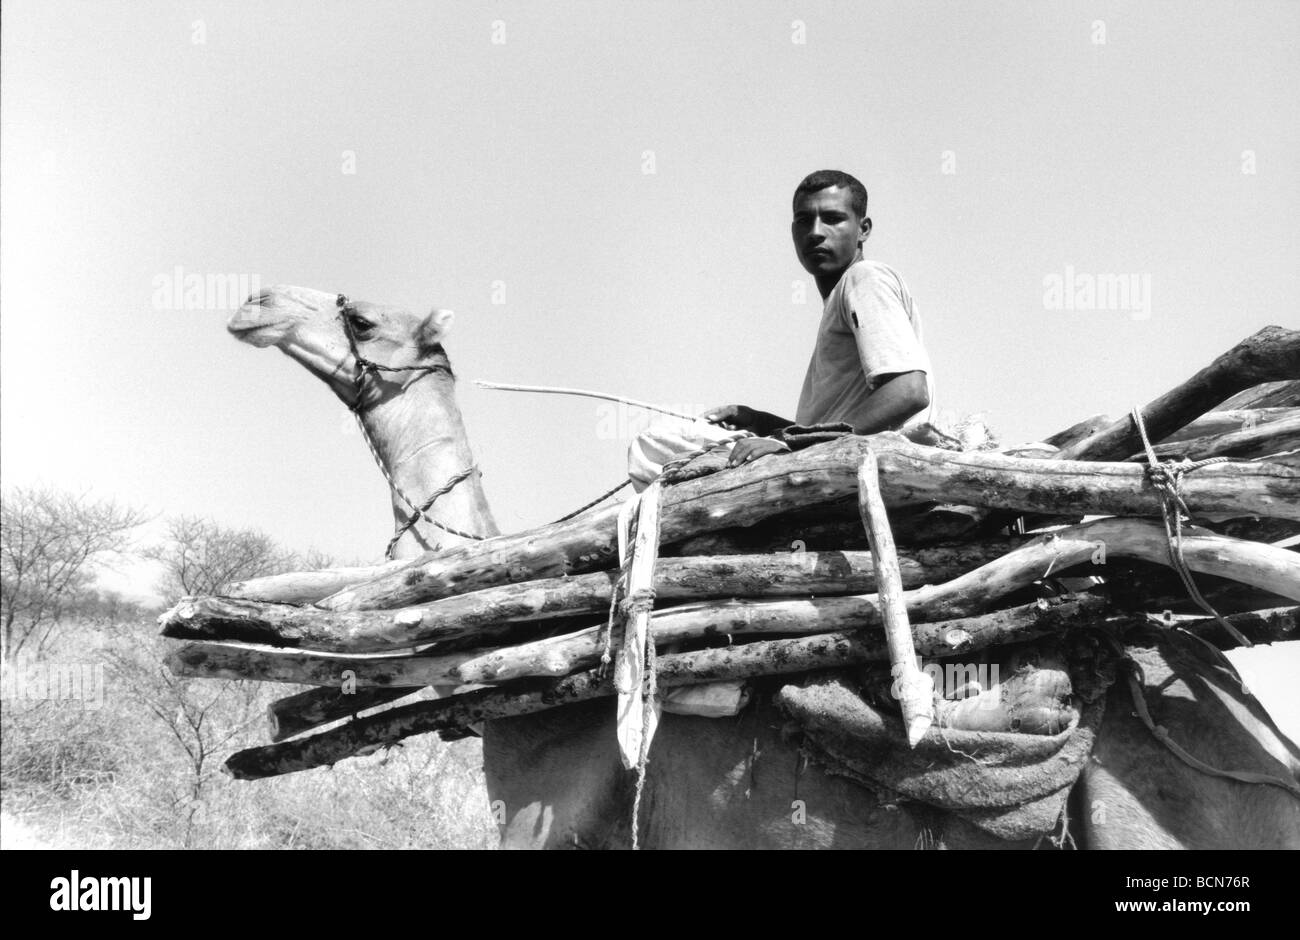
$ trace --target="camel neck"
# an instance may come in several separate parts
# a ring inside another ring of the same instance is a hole
[[[435,373],[413,380],[397,379],[406,385],[399,394],[385,395],[362,414],[362,421],[395,485],[417,505],[475,463],[460,410],[455,400],[455,379],[450,375]],[[482,488],[477,471],[440,497],[427,513],[445,526],[482,536],[500,534]],[[397,542],[394,558],[413,557],[425,551],[450,547],[468,541],[421,520]],[[392,495],[395,528],[401,525],[410,513],[405,503],[395,491]]]

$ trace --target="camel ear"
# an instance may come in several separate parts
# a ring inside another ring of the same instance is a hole
[[[428,346],[440,344],[450,330],[454,317],[454,311],[434,308],[424,321],[421,328],[421,345]]]

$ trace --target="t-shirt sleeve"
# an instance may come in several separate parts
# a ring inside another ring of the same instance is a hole
[[[916,371],[929,372],[929,361],[905,307],[901,290],[884,274],[873,272],[854,273],[856,277],[845,292],[845,325],[853,334],[868,387],[873,389],[884,375]]]

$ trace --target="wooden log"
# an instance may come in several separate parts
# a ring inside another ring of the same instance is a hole
[[[369,652],[427,644],[433,652],[446,642],[474,637],[479,646],[508,638],[522,621],[551,621],[564,616],[606,614],[617,573],[612,571],[497,586],[437,600],[426,605],[389,611],[326,612],[316,608],[216,597],[186,598],[160,617],[164,635],[175,639],[237,641],[333,652]],[[654,590],[664,603],[733,597],[830,596],[873,592],[877,583],[869,552],[826,551],[708,558],[663,558],[656,564]],[[975,543],[921,548],[899,558],[900,573],[906,588],[946,581],[999,557],[1020,543],[1002,538]]]
[[[1287,330],[1279,326],[1268,326],[1242,341],[1186,381],[1143,407],[1142,416],[1152,442],[1159,441],[1237,393],[1263,382],[1290,380],[1300,377],[1300,331]],[[1104,429],[1062,450],[1058,456],[1059,460],[1119,460],[1142,449],[1141,439],[1130,416],[1125,416]]]
[[[534,681],[503,689],[481,690],[446,698],[396,707],[314,735],[238,752],[226,761],[224,770],[237,779],[257,779],[330,765],[348,757],[370,753],[412,735],[435,732],[459,735],[472,724],[530,713],[615,694],[612,680],[605,670],[595,669],[556,679]],[[753,644],[722,649],[661,656],[658,665],[659,685],[664,688],[759,675],[777,675],[886,659],[885,643],[871,640],[856,632]],[[918,639],[917,648],[941,650],[945,656],[974,649],[977,642],[1003,642],[1100,621],[1104,604],[1097,598],[1081,600],[1028,605],[1023,612],[1002,612],[976,622],[931,625]]]
[[[418,646],[425,655],[450,653],[469,646],[504,645],[534,636],[540,631],[572,629],[591,618],[571,615],[600,609],[590,598],[592,590],[570,591],[560,578],[554,591],[545,595],[546,608],[533,612],[535,587],[511,585],[490,589],[495,596],[487,601],[500,606],[485,607],[475,595],[460,595],[438,603],[437,609],[418,607],[386,611],[326,612],[316,608],[219,597],[188,598],[159,618],[164,623],[163,635],[175,639],[230,641],[347,654],[388,652]],[[560,606],[572,598],[574,604],[567,609]],[[530,584],[549,585],[551,580]]]
[[[1000,599],[1048,575],[1082,563],[1095,562],[1102,571],[1112,559],[1133,558],[1168,564],[1168,542],[1162,524],[1144,520],[1111,518],[1085,523],[1035,538],[1004,557],[946,583],[904,592],[908,618],[915,624],[972,615],[988,609]],[[761,601],[740,600],[703,602],[666,609],[658,613],[652,627],[657,644],[759,633],[801,634],[849,630],[881,623],[878,600],[874,594],[848,597]],[[1300,554],[1260,543],[1238,540],[1189,528],[1182,551],[1191,571],[1226,577],[1300,601]],[[497,650],[463,661],[453,672],[460,681],[468,683],[497,683],[529,676],[559,676],[593,664],[603,648],[600,628],[595,628]]]
[[[181,677],[235,679],[291,683],[339,688],[347,684],[357,688],[418,688],[424,686],[462,686],[453,670],[482,651],[436,656],[409,655],[411,652],[387,654],[335,654],[229,642],[188,642],[170,651],[166,661],[173,674]]]
[[[899,435],[887,433],[868,437],[848,437],[787,455],[776,455],[707,477],[686,481],[664,491],[663,539],[677,541],[692,533],[749,524],[798,504],[832,502],[856,491],[856,466],[866,445],[876,447],[882,472],[882,495],[888,505],[906,505],[946,499],[1017,510],[1144,515],[1159,514],[1159,496],[1146,480],[1144,468],[1134,464],[1031,460],[984,453],[958,453],[914,446]],[[319,606],[331,610],[383,609],[407,606],[512,580],[511,572],[528,571],[531,578],[571,574],[610,566],[613,555],[615,506],[544,528],[420,556],[407,567],[322,600]],[[1183,496],[1191,511],[1300,518],[1300,470],[1265,463],[1226,463],[1202,468],[1183,481]]]
[[[1248,408],[1291,407],[1300,406],[1300,380],[1261,383],[1238,393],[1217,406],[1215,410],[1228,410]]]
[[[398,702],[423,691],[419,688],[377,688],[359,689],[348,693],[336,686],[318,686],[274,701],[268,708],[268,721],[271,741],[281,741],[345,718],[354,717],[360,712]]]
[[[1263,407],[1208,411],[1188,424],[1162,439],[1157,446],[1202,438],[1210,438],[1262,426],[1299,415],[1300,409],[1287,407]]]
[[[732,527],[697,535],[665,547],[663,556],[708,556],[798,551],[864,550],[868,547],[854,497],[833,503],[781,515],[747,527]],[[980,528],[983,518],[974,508],[945,504],[931,504],[914,507],[895,507],[888,513],[897,544],[906,548],[967,540]]]
[[[1251,517],[1238,517],[1233,519],[1205,522],[1202,527],[1217,533],[1247,540],[1264,542],[1275,545],[1300,533],[1300,521],[1292,520]],[[1278,547],[1293,547],[1289,545],[1282,545]]]
[[[504,638],[510,622],[552,618],[559,612],[598,614],[607,610],[615,572],[502,586],[438,601],[419,610],[421,625],[394,629],[402,619],[410,626],[410,611],[364,611],[339,616],[290,605],[265,605],[226,598],[187,598],[183,603],[184,615],[168,622],[164,635],[184,639],[237,640],[347,653],[436,642],[464,631],[476,631],[480,643]],[[657,565],[655,588],[660,599],[667,602],[739,596],[743,597],[860,594],[875,590],[875,576],[868,552],[799,552],[745,557],[661,559]],[[270,708],[274,741],[294,736],[368,708],[418,693],[419,688],[365,688],[347,696],[325,685],[274,702]],[[900,569],[906,588],[946,581],[999,557],[1020,543],[1009,539],[994,539],[976,543],[924,547],[900,558]],[[545,592],[545,601],[536,601],[538,590]],[[368,618],[373,622],[367,627],[357,626]],[[381,636],[383,645],[370,641]],[[334,616],[352,618],[335,622]]]
[[[1238,632],[1246,636],[1253,642],[1259,644],[1293,641],[1300,635],[1300,607],[1278,607],[1229,614],[1224,617]],[[1224,649],[1237,648],[1238,644],[1216,620],[1196,614],[1177,614],[1167,618],[1160,614],[1148,613],[1145,619],[1165,627],[1176,626],[1190,631]]]
[[[570,676],[531,683],[527,688],[493,689],[395,708],[315,735],[238,752],[225,762],[224,771],[237,779],[260,779],[334,764],[349,757],[372,752],[412,735],[434,732],[455,736],[477,722],[526,714],[613,694],[611,679],[597,669]],[[661,656],[658,677],[663,688],[749,676],[789,674],[880,661],[887,655],[883,642],[872,640],[855,631],[750,643],[732,647]],[[1116,632],[1147,625],[1146,617],[1132,614],[1104,619],[1098,612],[1096,599],[1031,605],[1039,618],[1018,635],[994,624],[984,628],[968,620],[960,628],[938,623],[917,631],[917,649],[937,655],[952,655],[970,651],[974,646],[952,649],[949,641],[977,635],[994,645],[1084,626],[1102,626]],[[1300,606],[1284,610],[1254,612],[1248,617],[1289,621],[1294,633]],[[1238,629],[1248,630],[1240,615],[1227,618]],[[1201,622],[1184,625],[1198,633]]]
[[[1062,449],[1086,438],[1112,423],[1112,419],[1107,415],[1098,413],[1044,439],[1043,443]]]
[[[933,704],[934,689],[930,676],[919,668],[908,618],[898,560],[881,493],[876,453],[868,446],[858,470],[860,512],[869,540],[878,587],[877,601],[889,651],[894,692],[899,701],[909,746],[915,748],[934,721]]]
[[[1159,514],[1159,498],[1145,478],[1145,469],[1131,464],[1032,460],[980,453],[955,453],[914,448],[881,452],[882,488],[888,499],[907,504],[951,493],[980,506],[1058,513],[1069,512],[1139,516]],[[1196,494],[1187,504],[1193,513],[1231,512],[1281,518],[1300,518],[1300,471],[1276,464],[1231,462],[1205,467],[1183,478],[1183,495]]]
[[[328,568],[313,571],[293,572],[233,582],[225,587],[224,596],[267,602],[294,604],[311,604],[348,587],[402,568],[407,562],[400,559],[373,566]]]
[[[1159,444],[1152,447],[1160,460],[1178,458],[1198,461],[1212,457],[1225,456],[1238,460],[1265,457],[1300,448],[1300,409],[1276,409],[1292,412],[1291,416],[1262,425],[1256,425],[1230,432]],[[1145,451],[1129,456],[1129,461],[1146,462]]]
[[[1148,435],[1153,443],[1163,441],[1214,407],[1229,409],[1292,404],[1285,394],[1276,397],[1254,394],[1260,383],[1278,380],[1285,386],[1300,373],[1300,333],[1275,326],[1268,326],[1242,341],[1185,382],[1146,405],[1141,411]],[[1141,438],[1130,416],[1125,416],[1083,439],[1063,447],[1051,460],[1121,460],[1142,448]],[[1017,513],[992,511],[986,513],[982,531],[991,531],[1014,522]],[[1030,514],[1023,519],[1022,526],[1028,530],[1043,525],[1048,520]]]

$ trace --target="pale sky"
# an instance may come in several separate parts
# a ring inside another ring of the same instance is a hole
[[[639,415],[619,423],[598,402],[478,390],[470,379],[596,388],[694,411],[733,401],[792,416],[822,305],[789,244],[789,197],[800,178],[816,168],[844,168],[867,184],[875,230],[865,252],[900,271],[923,314],[941,409],[982,413],[1007,443],[1038,438],[1100,411],[1116,415],[1163,392],[1266,323],[1298,326],[1300,3],[694,3],[24,2],[3,5],[0,161],[0,395],[3,483],[84,488],[165,514],[203,514],[348,560],[378,558],[392,528],[386,489],[346,411],[321,384],[278,352],[241,346],[223,331],[230,308],[159,309],[154,285],[182,273],[302,285],[378,302],[458,311],[447,349],[461,378],[460,401],[499,523],[508,532],[552,520],[619,481]],[[1049,309],[1048,283],[1122,274],[1149,288],[1149,308],[1132,299],[1126,310]]]

